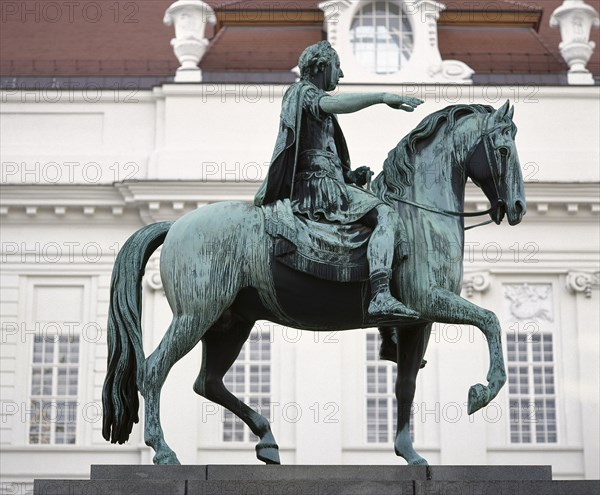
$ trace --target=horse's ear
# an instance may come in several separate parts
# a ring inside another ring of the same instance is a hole
[[[508,112],[507,115],[507,116],[512,122],[514,115],[514,113],[515,109],[513,105]]]
[[[500,122],[504,120],[508,113],[510,108],[510,102],[508,99],[505,104],[495,112],[495,120],[496,122]]]

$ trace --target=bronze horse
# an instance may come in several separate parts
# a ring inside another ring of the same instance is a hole
[[[279,463],[278,448],[268,420],[232,395],[224,386],[223,377],[236,359],[256,320],[265,319],[287,326],[316,331],[346,330],[373,326],[365,314],[370,295],[368,282],[332,282],[295,271],[274,260],[272,238],[265,233],[263,210],[244,202],[220,202],[197,209],[177,221],[148,225],[131,236],[120,251],[113,270],[108,328],[108,369],[103,391],[103,437],[114,443],[125,443],[138,417],[138,389],[145,399],[145,442],[155,450],[155,464],[176,464],[179,460],[164,439],[159,413],[160,391],[172,366],[202,340],[202,365],[193,387],[195,392],[224,407],[242,419],[260,440],[256,446],[257,458],[267,463]],[[428,116],[388,154],[381,174],[374,180],[374,191],[385,201],[396,206],[411,244],[409,257],[396,265],[391,291],[421,314],[419,320],[388,321],[378,326],[396,330],[398,368],[396,390],[398,417],[395,452],[410,464],[427,463],[413,448],[409,427],[415,383],[433,322],[475,325],[487,338],[490,361],[486,385],[476,383],[468,393],[469,414],[487,405],[496,396],[506,380],[499,321],[494,314],[460,297],[463,263],[446,254],[449,247],[464,247],[464,190],[468,177],[482,189],[491,204],[489,215],[497,225],[506,217],[511,225],[519,224],[525,212],[524,184],[515,143],[516,128],[512,120],[513,112],[508,102],[498,110],[483,105],[455,105]],[[141,324],[141,283],[147,258],[163,243],[160,267],[164,290],[174,317],[159,346],[146,359],[142,345]]]

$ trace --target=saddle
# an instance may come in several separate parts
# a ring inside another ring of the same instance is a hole
[[[289,198],[261,206],[265,220],[265,231],[273,238],[275,260],[293,269],[327,280],[339,282],[357,282],[369,280],[369,266],[367,258],[367,248],[372,229],[359,223],[345,224],[312,221],[305,217],[294,213]],[[405,259],[406,253],[404,242],[397,242],[395,259]]]

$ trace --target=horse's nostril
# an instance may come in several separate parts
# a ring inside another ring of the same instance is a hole
[[[525,208],[523,204],[520,200],[517,200],[515,204],[516,209],[518,214],[519,214],[525,213]]]

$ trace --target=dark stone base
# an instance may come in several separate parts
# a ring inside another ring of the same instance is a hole
[[[273,495],[565,495],[599,495],[600,481],[552,481],[551,466],[313,466],[259,466],[247,465],[163,466],[93,465],[90,480],[35,480],[34,495]]]

